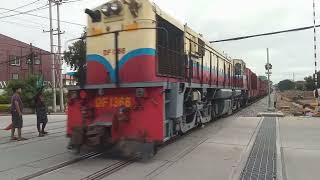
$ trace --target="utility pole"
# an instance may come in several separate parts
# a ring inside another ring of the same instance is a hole
[[[52,111],[55,112],[56,112],[56,90],[55,73],[55,56],[53,52],[54,51],[53,38],[53,32],[52,17],[52,0],[49,0],[49,11],[50,27],[50,44],[51,48],[50,49],[52,65],[52,84],[53,98],[53,102]]]
[[[33,74],[33,66],[34,56],[32,43],[30,43],[30,53],[27,59],[28,68],[29,72],[28,71],[29,75],[31,75]]]
[[[293,71],[293,82],[295,82],[295,73]]]
[[[60,10],[59,6],[61,5],[61,0],[56,0],[58,1],[55,1],[57,8],[57,24],[58,46],[58,59],[60,71],[59,74],[59,78],[60,84],[59,82],[60,90],[60,111],[63,112],[64,110],[64,97],[63,82],[62,67],[62,63],[61,48],[61,34],[64,34],[61,32],[60,25]]]

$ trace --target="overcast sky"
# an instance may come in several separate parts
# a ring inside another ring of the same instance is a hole
[[[231,0],[154,0],[158,5],[161,8],[178,19],[182,23],[186,23],[195,30],[205,36],[207,40],[217,40],[221,39],[267,32],[312,25],[312,0],[243,0],[239,1]],[[266,48],[270,48],[270,58],[274,68],[272,78],[276,82],[285,79],[292,79],[294,72],[296,80],[300,80],[314,72],[313,47],[313,30],[304,31],[270,36],[237,41],[218,43],[214,45],[219,51],[223,51],[233,58],[240,58],[244,59],[249,67],[260,75],[265,73],[264,66],[266,59]],[[2,2],[0,13],[0,33],[28,43],[32,43],[36,46],[49,50],[49,34],[41,31],[48,30],[49,26],[48,20],[26,15],[22,15],[5,18],[1,17],[12,13],[1,14],[1,12],[6,12],[2,8],[12,9],[35,0],[11,0]],[[105,2],[105,0],[81,0],[83,1],[64,4],[61,8],[61,19],[85,25],[86,21],[85,8],[92,8]],[[63,46],[65,46],[67,40],[78,37],[84,29],[80,26],[67,24],[62,24],[62,29],[66,32],[63,36]],[[18,11],[23,11],[46,5],[47,0],[38,0],[40,1]],[[48,8],[32,13],[44,16],[48,16]],[[317,22],[320,22],[320,2],[317,8]],[[320,32],[318,32],[318,38],[320,42]]]

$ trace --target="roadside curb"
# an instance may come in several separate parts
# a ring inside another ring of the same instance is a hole
[[[47,114],[50,115],[68,115],[65,113],[49,113],[51,114]],[[0,114],[0,117],[7,116],[11,116],[11,114]],[[25,115],[36,115],[34,114],[22,114]]]
[[[47,114],[50,115],[68,115],[65,113],[49,113],[51,114]]]
[[[276,159],[277,169],[276,179],[279,180],[284,180],[288,179],[286,177],[285,166],[282,154],[283,154],[282,147],[281,149],[282,144],[280,134],[280,128],[279,117],[277,117],[276,120],[276,141],[277,155]]]

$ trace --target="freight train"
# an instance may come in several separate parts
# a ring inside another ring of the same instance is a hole
[[[88,25],[86,37],[87,54],[86,63],[86,81],[78,86],[70,89],[68,96],[68,110],[67,133],[71,140],[71,147],[92,146],[98,145],[115,147],[129,154],[137,153],[149,157],[155,153],[157,146],[206,123],[233,112],[267,93],[267,82],[260,79],[248,68],[242,59],[232,59],[219,52],[199,34],[186,25],[183,25],[160,9],[157,5],[147,0],[112,0],[94,9],[86,9],[85,12],[88,16]]]

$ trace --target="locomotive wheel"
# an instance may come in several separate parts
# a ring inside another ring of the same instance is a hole
[[[233,111],[232,108],[229,108],[229,110],[227,114],[228,115],[232,115]]]

